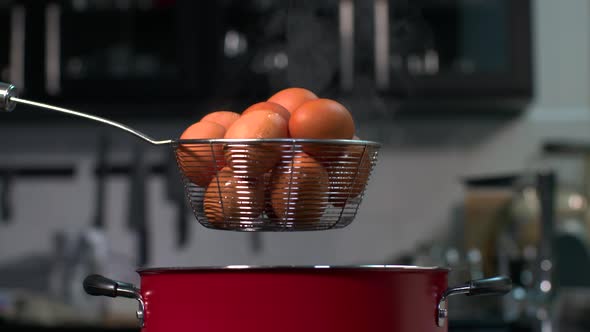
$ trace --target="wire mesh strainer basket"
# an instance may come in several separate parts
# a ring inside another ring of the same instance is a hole
[[[227,140],[197,140],[174,142],[176,155],[190,203],[196,217],[201,224],[210,228],[253,231],[319,230],[346,227],[355,217],[372,170],[376,162],[379,145],[370,141],[281,139],[269,140]]]
[[[184,184],[187,197],[197,220],[207,228],[243,231],[290,231],[321,230],[345,227],[352,222],[356,215],[372,170],[376,163],[379,144],[374,142],[358,140],[263,139],[157,140],[122,124],[102,118],[62,108],[18,98],[14,86],[0,82],[0,110],[10,111],[19,103],[78,116],[113,126],[137,136],[153,145],[168,145],[173,147]]]

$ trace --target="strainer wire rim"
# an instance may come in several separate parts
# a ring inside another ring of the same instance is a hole
[[[294,139],[288,138],[266,139],[228,139],[225,138],[221,139],[180,139],[171,141],[174,144],[203,144],[224,143],[228,144],[232,143],[236,144],[245,143],[288,143],[292,144],[303,143],[330,144],[341,145],[351,145],[368,146],[381,147],[380,143],[374,141],[362,140],[330,139]]]
[[[282,152],[291,155],[291,167],[292,165],[296,146],[300,145],[304,146],[310,144],[330,145],[335,146],[355,146],[362,147],[361,161],[370,149],[374,149],[375,156],[381,147],[381,144],[376,142],[363,140],[325,139],[284,139],[193,139],[172,141],[171,143],[174,147],[177,163],[180,162],[178,150],[184,144],[191,144],[208,146],[216,164],[219,157],[213,150],[214,145],[238,145],[279,144],[290,146],[290,149]],[[226,222],[214,223],[207,219],[203,219],[199,214],[204,212],[199,210],[199,206],[195,206],[191,192],[190,181],[179,166],[180,175],[183,181],[185,196],[188,201],[192,211],[199,223],[206,228],[242,232],[246,231],[261,232],[270,231],[274,232],[313,231],[336,229],[343,228],[350,224],[352,220],[342,220],[344,213],[344,207],[339,213],[339,215],[334,222],[329,222],[322,225],[299,225],[293,229],[284,225],[273,225],[271,228],[266,225],[260,225],[252,228]],[[356,216],[365,195],[364,188],[357,199],[352,212],[352,219]],[[349,194],[346,198],[346,203],[351,200],[350,194],[354,188],[349,189]],[[359,174],[355,173],[352,183],[356,183]],[[375,166],[375,161],[372,157],[370,170]],[[226,213],[222,201],[221,206],[222,215]],[[368,175],[365,187],[372,176]],[[281,223],[285,223],[288,221],[285,216]],[[357,167],[357,172],[361,165],[360,161]],[[293,182],[291,178],[289,182]]]

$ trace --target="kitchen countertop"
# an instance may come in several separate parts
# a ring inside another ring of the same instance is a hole
[[[464,331],[475,332],[528,332],[533,330],[529,327],[521,326],[517,324],[510,324],[498,322],[466,321],[468,320],[463,321],[451,321],[450,323],[449,332],[460,332]],[[86,326],[48,327],[42,327],[30,325],[10,323],[0,320],[0,330],[5,332],[31,330],[34,331],[64,331],[75,332],[79,331],[88,332],[139,332],[139,328],[90,327]]]
[[[40,331],[51,332],[55,331],[78,332],[76,331],[85,332],[138,332],[141,330],[138,328],[126,328],[104,327],[82,326],[41,326],[10,322],[0,319],[0,329],[2,332],[23,331]]]
[[[493,320],[450,320],[448,332],[534,332],[533,328],[529,324],[517,323],[510,323]]]
[[[496,321],[466,320],[451,320],[449,327],[449,332],[533,332],[534,330],[529,324],[519,323],[509,323]],[[30,331],[42,331],[49,332],[58,331],[75,332],[79,331],[84,332],[139,332],[140,328],[123,327],[125,328],[86,326],[42,326],[9,322],[0,318],[0,331],[4,332],[21,331],[29,330]],[[580,326],[566,326],[562,324],[559,330],[562,332],[578,332],[587,331],[587,328]]]

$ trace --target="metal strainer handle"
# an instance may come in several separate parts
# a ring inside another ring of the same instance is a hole
[[[9,112],[13,110],[16,105],[16,103],[10,99],[18,97],[18,92],[15,86],[7,83],[0,82],[0,111]]]
[[[173,143],[173,140],[156,140],[145,134],[139,131],[117,122],[109,120],[104,118],[75,111],[42,103],[31,101],[24,99],[18,98],[18,92],[15,86],[10,84],[0,82],[0,111],[9,112],[13,110],[17,103],[24,104],[48,110],[60,112],[79,117],[85,118],[123,130],[140,138],[154,145],[165,145]]]

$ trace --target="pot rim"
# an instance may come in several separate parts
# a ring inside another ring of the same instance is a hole
[[[139,274],[152,273],[162,273],[189,272],[193,271],[198,272],[207,272],[240,270],[255,271],[274,271],[278,270],[282,271],[289,270],[297,271],[306,270],[347,270],[370,271],[398,271],[402,272],[427,271],[450,272],[449,268],[435,266],[429,267],[405,265],[378,265],[373,264],[369,265],[267,265],[237,265],[215,266],[193,267],[158,267],[140,268],[136,270]]]

